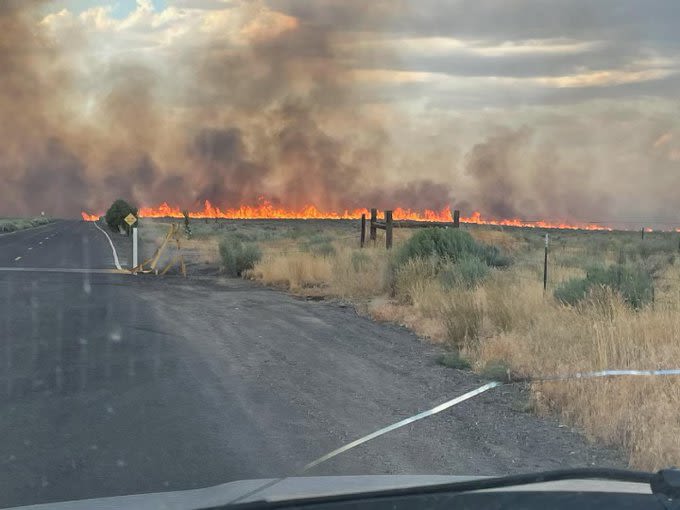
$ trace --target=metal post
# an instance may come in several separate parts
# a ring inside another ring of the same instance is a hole
[[[393,213],[390,209],[390,211],[385,211],[385,215],[386,237],[386,247],[388,250],[392,248],[393,240]]]
[[[644,240],[644,236],[645,232],[644,226],[641,230],[641,239]]]
[[[361,222],[360,243],[360,247],[363,248],[365,244],[366,226],[366,214],[362,214],[361,218]]]
[[[132,229],[133,231],[133,248],[132,263],[132,267],[135,268],[138,266],[138,228],[136,227]]]
[[[371,213],[370,224],[370,240],[375,242],[377,238],[377,229],[375,225],[377,221],[377,209],[373,208],[372,208],[370,212]]]
[[[545,240],[544,263],[544,270],[543,281],[544,293],[547,289],[547,283],[548,261],[549,238],[549,234],[545,234]]]
[[[453,222],[454,222],[453,228],[459,228],[460,224],[460,211],[458,210],[454,210],[453,218]]]

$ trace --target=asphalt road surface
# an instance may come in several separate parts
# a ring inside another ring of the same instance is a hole
[[[62,221],[51,225],[0,237],[0,484],[0,507],[126,494],[196,488],[236,480],[293,474],[308,462],[356,438],[463,393],[485,382],[472,374],[439,367],[434,361],[438,351],[399,327],[373,323],[340,304],[309,302],[239,280],[164,278],[105,273],[115,267],[112,249],[104,234],[91,223]],[[619,453],[590,446],[575,432],[522,411],[520,390],[508,387],[492,391],[443,413],[380,438],[316,468],[311,474],[503,474],[570,466],[622,465]]]

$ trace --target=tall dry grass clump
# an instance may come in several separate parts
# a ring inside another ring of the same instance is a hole
[[[549,299],[536,310],[535,316],[530,322],[490,338],[481,345],[478,354],[480,364],[504,358],[517,374],[538,376],[608,369],[642,369],[675,368],[680,357],[680,303],[650,306],[637,311],[624,301],[621,295],[607,288],[598,288],[585,301],[574,307],[562,306]],[[677,464],[680,459],[680,416],[677,410],[680,405],[680,386],[676,379],[623,377],[617,379],[543,383],[534,385],[535,399],[539,409],[560,413],[566,421],[583,428],[590,437],[614,445],[622,445],[629,453],[630,464],[636,468],[653,469]]]
[[[330,258],[308,253],[297,252],[295,253],[268,253],[250,270],[245,273],[246,278],[259,280],[268,285],[283,287],[294,291],[309,288],[327,286],[332,277],[332,264]]]
[[[331,260],[331,267],[330,290],[332,294],[347,299],[354,298],[365,299],[383,293],[386,285],[385,278],[387,263],[387,258],[384,250],[372,248],[364,249],[345,247],[336,248],[336,254]]]

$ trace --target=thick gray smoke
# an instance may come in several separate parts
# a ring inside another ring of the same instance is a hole
[[[168,56],[164,72],[133,58],[117,59],[105,68],[91,71],[106,84],[88,98],[87,115],[77,115],[82,109],[83,74],[76,71],[67,51],[40,30],[38,11],[44,3],[37,0],[4,0],[0,7],[0,137],[0,167],[5,183],[0,192],[0,214],[35,214],[42,209],[54,215],[75,216],[83,209],[101,210],[117,197],[124,197],[146,206],[166,201],[182,207],[196,207],[205,199],[222,208],[256,204],[261,198],[292,208],[312,204],[324,210],[396,205],[416,208],[443,207],[451,203],[448,193],[427,180],[413,179],[409,184],[383,185],[384,157],[391,150],[389,137],[380,121],[362,114],[352,64],[371,55],[337,55],[330,25],[314,21],[314,13],[296,5],[302,20],[288,16],[290,27],[252,37],[246,46],[234,46],[221,39],[204,41],[180,54]],[[373,14],[370,1],[353,12],[357,20]],[[250,1],[241,6],[245,18],[255,9]],[[191,77],[175,88],[171,81],[178,76]],[[75,34],[73,44],[88,44]],[[364,177],[371,174],[374,183],[367,186]]]
[[[634,219],[648,223],[675,218],[680,194],[680,130],[677,111],[664,110],[650,102],[615,103],[607,94],[623,93],[621,88],[598,88],[607,106],[578,103],[588,87],[540,88],[534,109],[498,103],[504,93],[476,95],[450,92],[466,80],[428,76],[428,89],[409,71],[421,69],[416,58],[409,67],[395,41],[421,33],[443,35],[450,21],[431,18],[437,10],[400,0],[239,0],[201,3],[229,11],[226,18],[212,17],[210,31],[203,25],[178,45],[147,54],[139,49],[106,53],[107,47],[96,47],[82,23],[72,23],[56,37],[44,19],[47,0],[0,0],[0,215],[49,214],[76,217],[82,209],[99,213],[119,196],[149,207],[165,201],[182,208],[201,208],[205,199],[222,208],[257,204],[262,198],[290,209],[310,205],[332,212],[361,207],[435,209],[457,205],[465,215],[477,210],[487,217],[587,221]],[[457,61],[441,56],[432,66],[442,72],[478,73],[481,57],[468,55]],[[429,16],[427,23],[409,10],[416,5]],[[395,70],[406,74],[393,82]]]

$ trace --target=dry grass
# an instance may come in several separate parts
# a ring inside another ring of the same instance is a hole
[[[489,327],[494,333],[499,331],[504,332],[515,330],[522,331],[531,326],[538,310],[544,305],[544,296],[541,282],[531,272],[519,270],[514,271],[496,272],[484,287],[484,294],[486,301],[485,314],[489,322]]]
[[[294,291],[323,287],[327,286],[332,277],[332,263],[330,257],[322,257],[307,253],[288,253],[279,255],[275,254],[267,254],[252,270],[247,272],[246,277],[259,280],[268,285],[281,286]]]
[[[499,230],[495,230],[488,228],[490,229],[472,229],[470,232],[474,239],[483,243],[497,246],[510,253],[514,253],[520,249],[523,243],[513,235],[507,232]]]
[[[336,248],[336,255],[332,260],[332,276],[330,280],[330,290],[333,295],[347,299],[352,298],[359,299],[372,297],[386,287],[385,277],[387,261],[384,250],[376,249],[364,249],[350,248],[345,246]]]
[[[538,305],[530,325],[496,335],[483,342],[476,356],[479,364],[503,358],[519,375],[539,375],[562,374],[585,370],[674,368],[680,358],[680,301],[671,305],[651,306],[636,312],[612,293],[603,291],[588,303],[575,308],[561,307],[550,300]],[[638,468],[651,469],[677,464],[680,457],[680,444],[677,440],[680,430],[680,421],[677,410],[680,399],[680,387],[674,379],[643,379],[627,377],[609,380],[543,383],[535,386],[535,398],[539,409],[559,412],[567,422],[580,426],[593,438],[614,445],[622,445],[630,453],[630,464]]]

